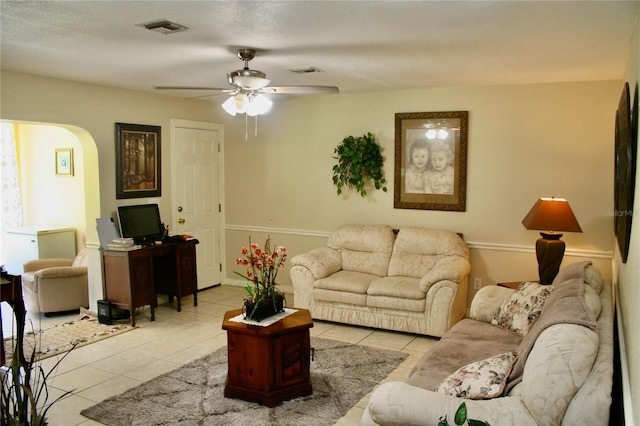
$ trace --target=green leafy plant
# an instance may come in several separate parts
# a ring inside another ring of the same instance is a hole
[[[21,361],[22,340],[19,336],[15,345],[10,366],[0,369],[0,379],[1,383],[0,394],[0,425],[42,426],[47,424],[46,417],[48,410],[57,402],[73,391],[67,391],[49,403],[49,393],[47,381],[50,375],[57,370],[58,366],[70,351],[60,358],[49,372],[45,374],[42,366],[35,362],[35,349],[33,350],[29,361]],[[73,345],[72,350],[77,345]]]
[[[467,414],[467,410],[465,402],[462,402],[458,408],[454,417],[454,421],[456,426],[461,426],[465,424],[465,422],[470,426],[491,426],[489,422],[481,421],[480,420],[468,419]],[[447,416],[446,416],[440,418],[439,421],[438,426],[450,426],[447,420]]]
[[[368,182],[373,181],[375,188],[387,192],[386,183],[383,171],[383,165],[384,159],[381,153],[381,149],[372,134],[370,132],[360,137],[347,136],[335,149],[334,152],[337,155],[333,158],[338,160],[338,164],[333,166],[333,182],[337,189],[337,194],[341,195],[343,187],[354,189],[363,197],[367,194],[365,187]]]

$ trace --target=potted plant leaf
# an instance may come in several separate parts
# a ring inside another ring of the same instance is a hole
[[[458,408],[455,414],[454,418],[454,422],[456,426],[463,426],[466,422],[468,426],[490,426],[489,422],[481,421],[482,420],[469,419],[467,416],[467,409],[466,405],[463,401]],[[450,426],[447,420],[447,416],[445,416],[440,418],[439,421],[438,426]]]
[[[374,185],[375,189],[381,189],[387,193],[386,180],[384,177],[383,166],[384,159],[381,153],[380,145],[376,142],[373,134],[369,132],[367,134],[358,137],[348,136],[335,148],[334,153],[337,155],[332,158],[339,160],[337,164],[333,166],[333,182],[337,189],[337,194],[341,195],[343,187],[356,190],[363,198],[367,193],[365,186],[372,181]]]
[[[42,366],[35,361],[35,346],[28,361],[23,361],[21,352],[23,345],[23,336],[18,336],[14,345],[11,362],[7,368],[0,368],[0,425],[42,426],[47,424],[46,416],[49,409],[57,402],[73,391],[67,391],[49,403],[49,390],[47,381],[50,375],[56,371],[58,366],[77,344],[74,344],[71,350],[58,360],[48,373],[44,373]]]

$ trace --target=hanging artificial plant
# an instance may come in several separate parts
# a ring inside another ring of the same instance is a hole
[[[338,164],[333,166],[333,182],[337,189],[337,194],[340,195],[343,187],[352,188],[359,192],[362,197],[366,196],[365,186],[369,181],[373,181],[375,188],[387,192],[383,170],[383,158],[381,154],[380,147],[376,142],[374,136],[370,132],[360,137],[347,136],[335,149],[334,152],[337,155],[333,158],[338,160]]]

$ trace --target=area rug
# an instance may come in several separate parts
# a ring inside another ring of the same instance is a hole
[[[404,353],[312,337],[311,344],[315,351],[310,371],[313,390],[312,395],[285,401],[273,408],[237,399],[225,398],[223,394],[227,370],[227,347],[222,348],[208,355],[82,411],[82,415],[109,426],[140,425],[234,425],[243,426],[332,425],[401,363],[408,355]]]
[[[35,347],[35,360],[41,360],[70,350],[74,347],[81,347],[125,332],[134,329],[129,323],[124,324],[105,325],[98,322],[97,318],[85,314],[84,319],[61,323],[46,329],[25,332],[23,350],[28,360]],[[12,357],[15,337],[5,338],[6,365],[10,363]]]

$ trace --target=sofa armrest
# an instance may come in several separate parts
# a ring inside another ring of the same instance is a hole
[[[340,252],[337,250],[326,247],[320,247],[296,256],[291,259],[291,266],[301,266],[308,269],[316,280],[324,278],[342,269],[342,264]]]
[[[78,267],[64,266],[62,267],[52,267],[39,270],[34,274],[34,277],[42,279],[61,278],[66,278],[87,275],[87,267]]]
[[[376,389],[369,398],[369,402],[362,418],[362,425],[437,425],[442,418],[446,417],[450,425],[454,424],[455,413],[462,402],[466,404],[469,419],[489,422],[492,426],[507,425],[535,425],[535,422],[519,399],[515,397],[504,397],[485,400],[474,400],[458,398],[416,387],[403,382],[387,382]]]
[[[485,286],[478,291],[471,302],[470,313],[470,317],[475,320],[489,323],[496,313],[504,301],[508,299],[512,295],[514,291],[513,289],[497,286]]]
[[[439,259],[431,270],[421,277],[419,286],[423,292],[427,293],[430,287],[437,282],[445,280],[452,281],[456,283],[459,283],[467,278],[470,271],[470,264],[468,260],[464,258],[455,256],[449,256]]]
[[[48,258],[44,259],[38,259],[25,262],[23,265],[24,272],[29,272],[52,267],[56,267],[71,266],[73,262],[73,259],[67,258]]]

